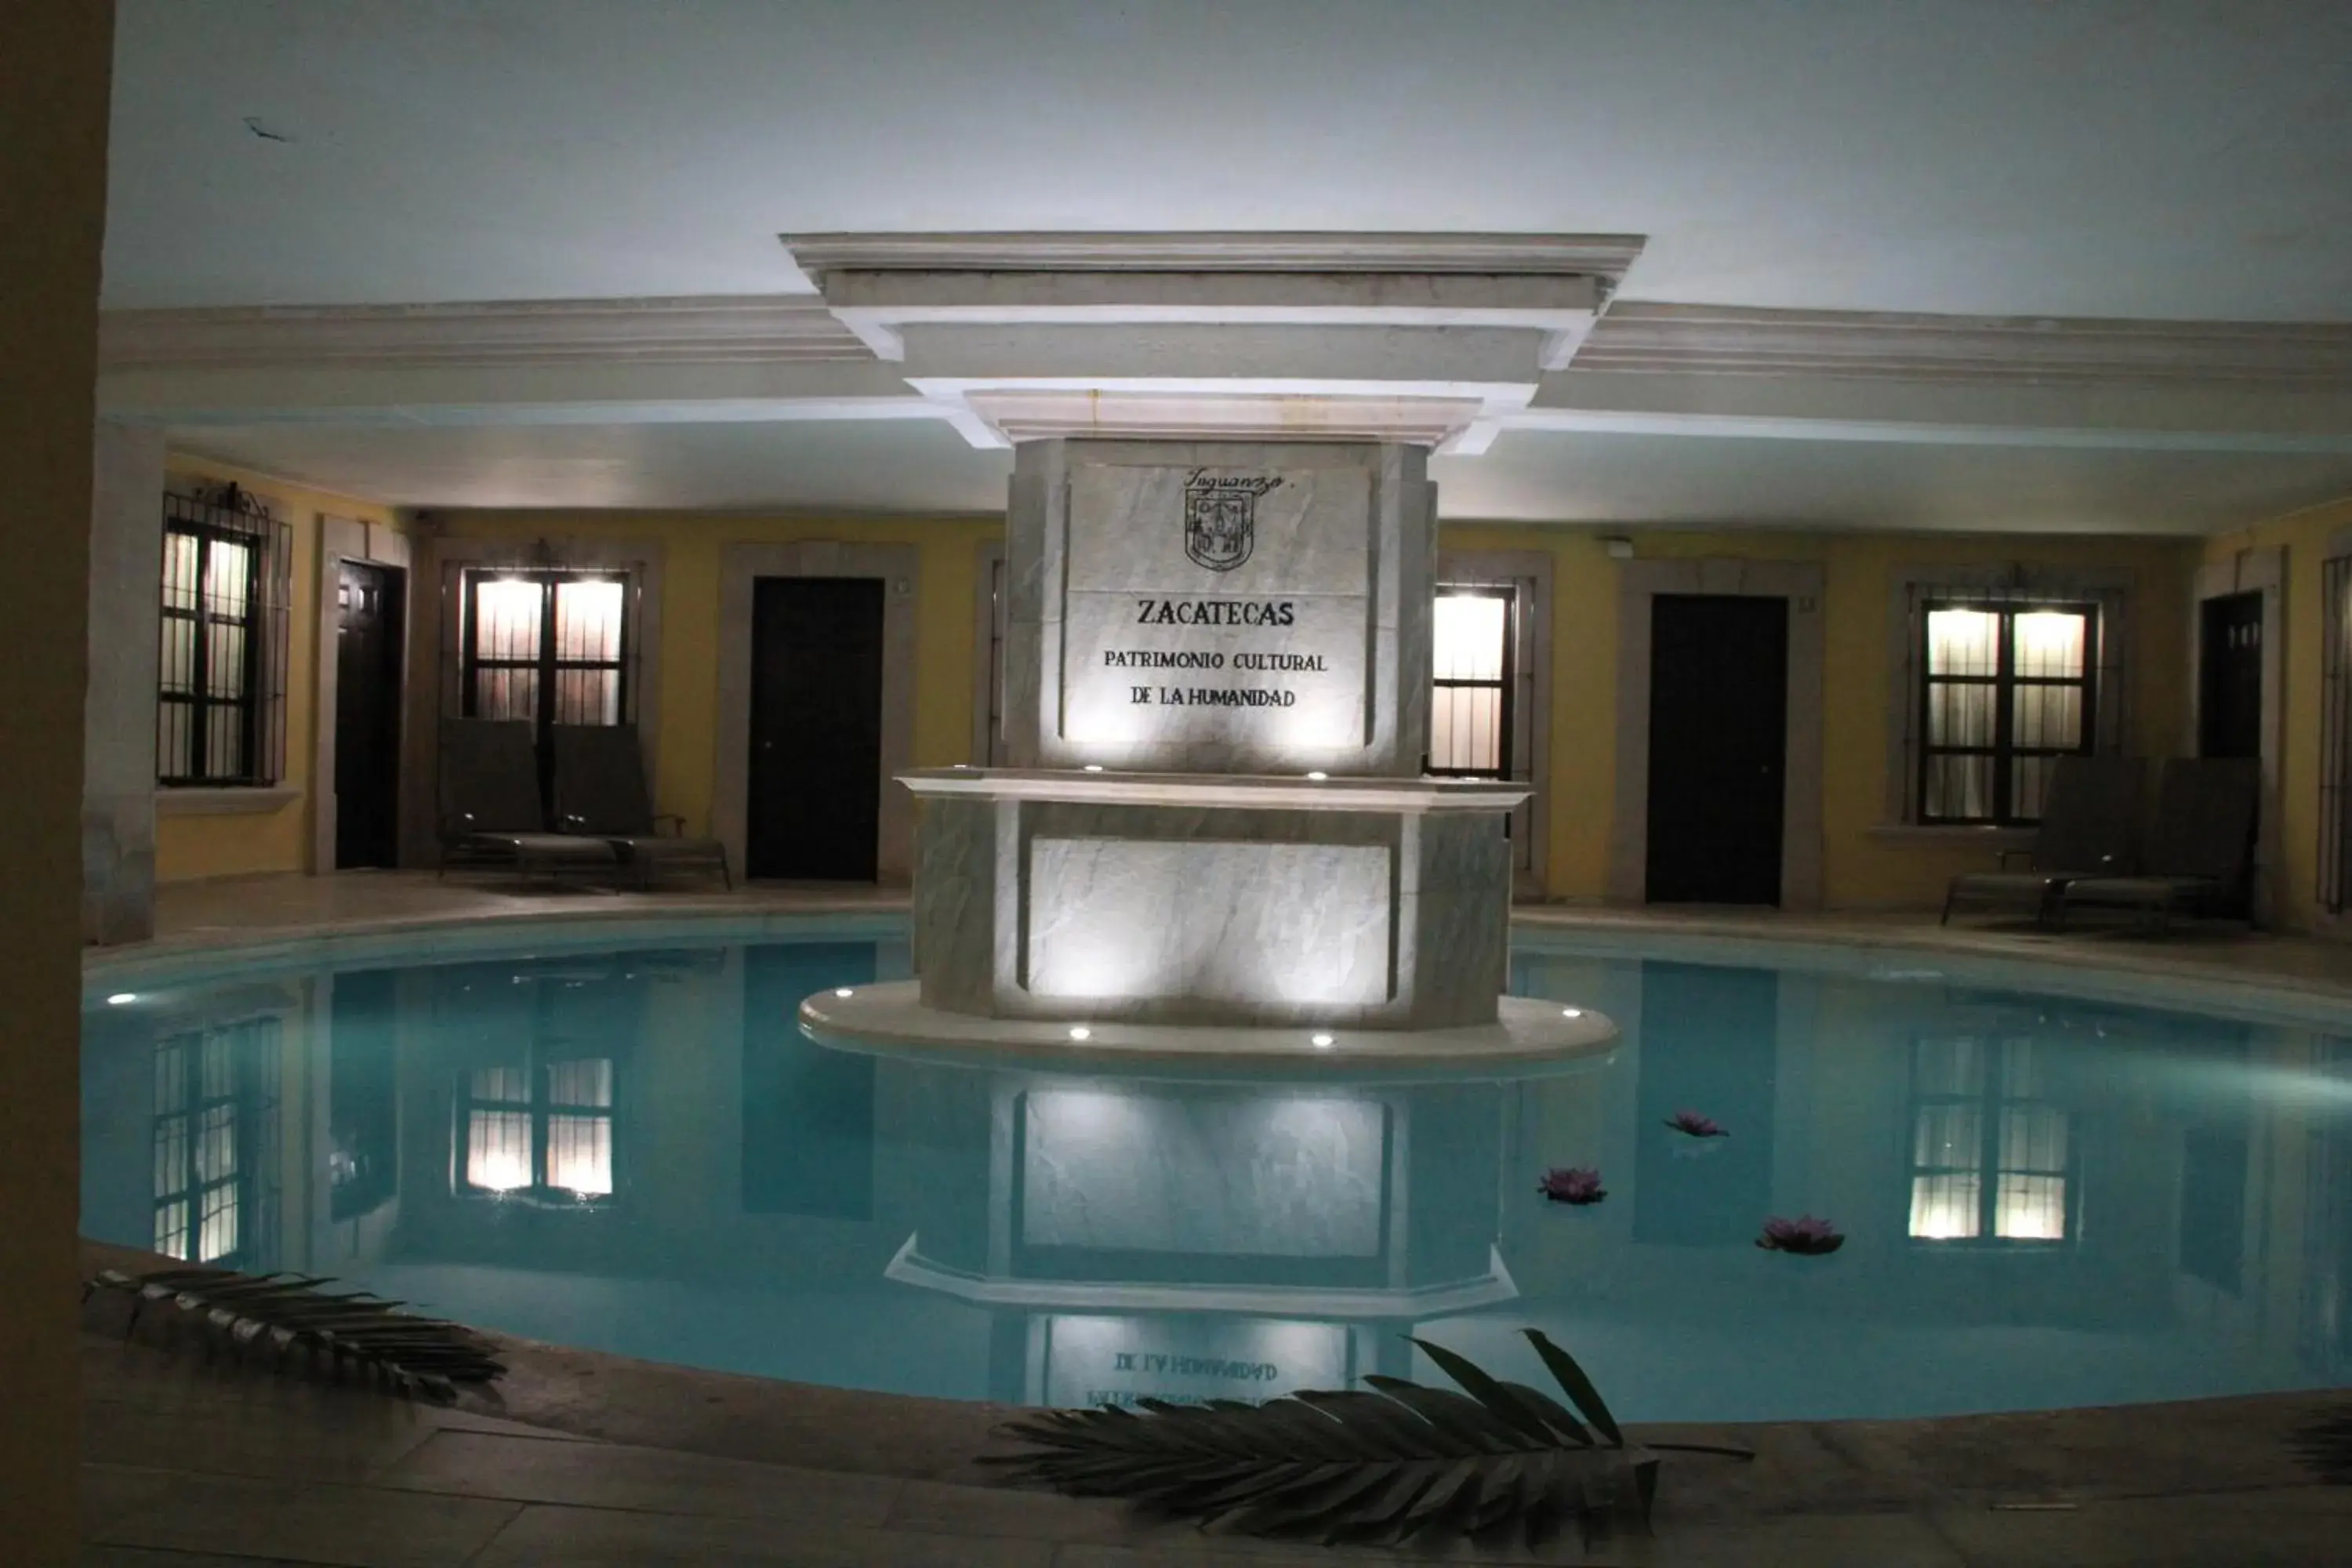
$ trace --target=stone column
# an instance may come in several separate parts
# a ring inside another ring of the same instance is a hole
[[[100,421],[96,429],[91,515],[89,655],[81,827],[82,878],[81,935],[87,942],[111,943],[142,940],[154,933],[155,749],[158,613],[165,445],[161,428]]]
[[[0,4],[0,61],[23,62],[0,97],[0,209],[16,220],[0,226],[0,467],[7,487],[0,527],[9,563],[7,613],[0,616],[0,666],[10,673],[9,700],[0,705],[5,835],[0,835],[0,994],[7,1003],[0,1041],[0,1368],[8,1409],[0,1434],[0,1556],[28,1568],[78,1562],[80,1405],[77,1349],[79,950],[77,915],[80,881],[79,842],[98,294],[104,220],[113,8],[110,0],[58,0],[43,5]]]

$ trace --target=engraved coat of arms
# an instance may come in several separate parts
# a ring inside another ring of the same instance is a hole
[[[1254,546],[1255,517],[1256,499],[1283,484],[1282,477],[1266,475],[1213,475],[1203,468],[1188,473],[1183,489],[1185,551],[1190,560],[1213,572],[1230,571],[1247,562]]]

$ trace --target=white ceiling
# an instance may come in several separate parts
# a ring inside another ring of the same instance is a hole
[[[2352,491],[2352,457],[2109,451],[1544,433],[1505,435],[1485,458],[1433,459],[1445,518],[1602,524],[2095,533],[2200,533]],[[941,422],[355,428],[283,425],[189,432],[186,451],[392,503],[447,507],[600,507],[1001,513],[1011,454],[975,449]]]
[[[1748,374],[1681,373],[1672,362],[1536,376],[1532,334],[1511,351],[1533,408],[1482,457],[1436,459],[1447,517],[1585,523],[2204,533],[2352,492],[2352,362],[2320,331],[2274,348],[2199,349],[2194,333],[2103,339],[2044,316],[2352,323],[2352,2],[2322,0],[120,0],[105,297],[110,309],[527,301],[500,330],[531,325],[545,301],[805,293],[779,234],[1227,230],[1646,236],[1618,297],[1624,303],[2010,316],[2007,335],[1927,337],[1946,355],[2011,355],[2001,379],[1944,381],[1912,318],[1804,327],[1928,367],[1857,382],[1828,358]],[[181,448],[394,504],[998,512],[1010,455],[976,448],[913,398],[918,367],[822,353],[729,364],[630,359],[610,343],[597,356],[551,350],[520,369],[394,355],[118,373],[100,388],[111,415],[166,422]],[[488,330],[399,320],[250,327],[341,353],[368,333]],[[1413,382],[1476,332],[1381,336],[1397,364],[1348,374]],[[985,374],[1063,374],[1064,339],[1034,327],[976,364]],[[1748,342],[1664,309],[1643,320],[1714,353]],[[1147,331],[1072,363],[1098,377],[1168,340]],[[1202,331],[1179,346],[1206,365],[1116,374],[1240,375]],[[938,330],[931,375],[975,374],[954,333]],[[2032,355],[2115,354],[2098,378]],[[1767,348],[1793,329],[1779,318],[1752,331]]]
[[[866,0],[792,4],[748,0],[121,0],[105,300],[131,307],[755,293],[804,287],[774,237],[830,229],[1311,229],[1626,232],[1651,237],[1625,285],[1626,299],[1841,309],[2223,319],[2352,319],[2352,6],[2336,0],[1481,0],[1476,5],[1412,0]]]

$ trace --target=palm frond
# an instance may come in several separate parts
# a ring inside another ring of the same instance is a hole
[[[352,1367],[405,1395],[446,1402],[455,1397],[457,1385],[488,1384],[506,1371],[485,1340],[458,1325],[399,1310],[404,1303],[381,1300],[363,1290],[328,1291],[329,1279],[285,1273],[257,1275],[210,1268],[183,1268],[132,1274],[104,1269],[85,1281],[84,1300],[99,1290],[126,1295],[131,1301],[125,1337],[135,1331],[148,1305],[156,1305],[201,1329],[213,1347],[271,1349],[280,1365],[293,1350],[323,1358],[333,1371]]]
[[[1572,1520],[1589,1542],[1621,1514],[1647,1524],[1660,1460],[1655,1450],[1628,1442],[1582,1368],[1538,1331],[1523,1330],[1576,1412],[1539,1390],[1496,1379],[1452,1350],[1413,1339],[1461,1392],[1373,1374],[1363,1379],[1371,1391],[1303,1391],[1258,1405],[1220,1399],[1192,1406],[1143,1398],[1137,1407],[1035,1411],[1007,1423],[1001,1430],[1032,1447],[1019,1454],[984,1456],[980,1462],[1010,1467],[1014,1482],[1049,1486],[1074,1495],[1128,1498],[1158,1511],[1257,1535],[1318,1535],[1325,1542],[1389,1542],[1448,1533],[1539,1546]],[[1748,1458],[1746,1449],[1682,1447]]]

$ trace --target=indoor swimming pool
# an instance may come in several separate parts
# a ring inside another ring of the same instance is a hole
[[[85,1235],[233,1268],[329,1275],[465,1322],[623,1355],[852,1388],[1035,1404],[1269,1397],[1379,1371],[1432,1378],[1402,1336],[1417,1333],[1529,1383],[1542,1378],[1517,1330],[1537,1326],[1584,1361],[1622,1415],[1639,1420],[1889,1417],[2169,1399],[2340,1384],[2352,1350],[2352,1030],[2317,1004],[2242,1018],[2149,1005],[2059,972],[1843,950],[1520,933],[1512,991],[1605,1010],[1623,1032],[1608,1050],[1520,1079],[1390,1079],[1324,1064],[1254,1075],[949,1064],[817,1047],[793,1024],[803,995],[907,974],[903,921],[846,917],[442,934],[98,973],[87,1005],[81,1185]],[[1768,1218],[1824,1218],[1845,1244],[1817,1258],[1756,1246]],[[1539,1190],[1549,1169],[1596,1169],[1602,1202],[1557,1204]],[[1701,1138],[1672,1125],[1685,1111],[1723,1130]]]

